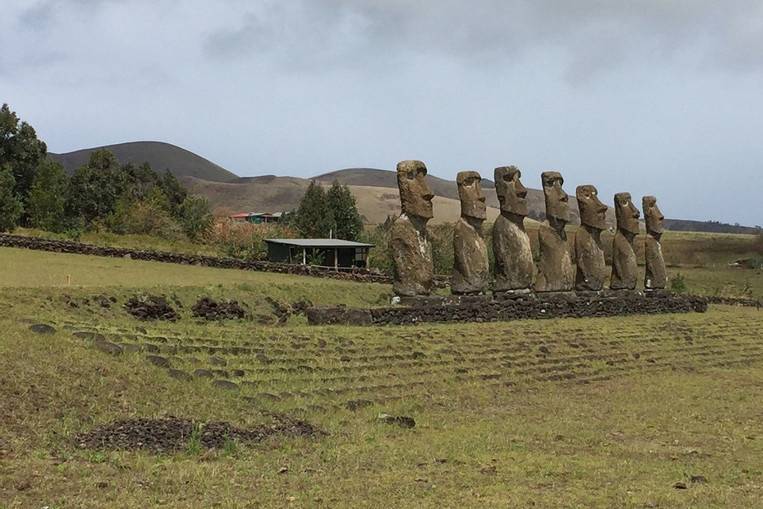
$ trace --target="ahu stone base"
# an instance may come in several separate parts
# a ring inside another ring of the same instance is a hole
[[[333,308],[315,307],[307,309],[308,324],[314,325],[341,324],[348,325],[391,325],[436,322],[483,322],[572,317],[603,317],[648,314],[703,312],[707,311],[707,302],[703,297],[676,295],[662,291],[648,292],[622,291],[541,293],[505,296],[433,297],[406,300],[405,305],[365,309],[338,307]]]

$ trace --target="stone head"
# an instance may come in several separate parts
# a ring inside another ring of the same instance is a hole
[[[562,188],[564,181],[562,176],[559,172],[553,171],[546,171],[541,174],[543,189],[545,197],[546,216],[550,219],[552,218],[560,222],[569,222],[569,214],[568,195]]]
[[[494,177],[497,196],[500,204],[501,211],[511,213],[522,216],[527,216],[528,212],[528,208],[526,198],[527,190],[520,181],[521,171],[515,166],[494,168]]]
[[[617,224],[618,229],[634,234],[639,234],[639,221],[640,213],[632,202],[630,193],[624,192],[615,194],[615,208]]]
[[[457,174],[458,191],[461,204],[461,215],[478,219],[486,219],[486,198],[481,187],[481,177],[479,173],[475,171],[462,171]]]
[[[592,185],[581,185],[576,188],[576,197],[580,214],[581,223],[599,230],[604,230],[607,228],[606,221],[606,216],[607,206],[600,201],[596,187]]]
[[[423,162],[415,160],[400,161],[397,165],[397,178],[402,208],[403,213],[425,219],[431,219],[433,216],[433,210],[432,203],[433,195],[426,181],[427,169]]]
[[[657,234],[663,233],[663,225],[664,217],[657,205],[657,199],[653,196],[644,196],[642,199],[642,205],[646,226],[647,232]]]

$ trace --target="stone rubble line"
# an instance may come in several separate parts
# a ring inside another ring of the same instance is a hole
[[[451,298],[421,297],[408,300],[404,306],[363,309],[340,307],[309,307],[306,313],[309,325],[401,325],[434,322],[487,322],[532,319],[603,317],[643,314],[706,312],[708,303],[704,297],[685,295],[677,295],[662,291],[646,293],[631,291],[608,291],[604,292],[558,293],[540,293],[508,298],[498,294],[492,296],[466,296]]]

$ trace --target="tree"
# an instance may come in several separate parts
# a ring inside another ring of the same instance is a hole
[[[91,154],[88,164],[76,170],[70,181],[66,204],[67,215],[73,217],[82,217],[87,226],[97,219],[104,219],[115,210],[116,203],[122,196],[126,188],[126,178],[114,154],[107,150],[98,150]]]
[[[179,220],[184,231],[190,239],[196,240],[209,231],[212,227],[214,219],[207,199],[200,196],[188,196],[182,203],[179,208]]]
[[[336,179],[326,194],[328,205],[332,212],[335,224],[335,231],[334,236],[339,239],[355,241],[358,239],[363,229],[363,222],[357,209],[355,200],[347,186],[340,185]]]
[[[310,238],[324,238],[329,237],[330,233],[335,227],[335,223],[331,208],[330,208],[324,191],[322,187],[314,182],[311,182],[300,203],[293,220],[294,226],[302,236]]]
[[[57,232],[63,230],[65,223],[65,199],[68,182],[68,178],[62,166],[57,162],[47,159],[40,165],[30,190],[28,202],[28,216],[32,225],[45,230]]]
[[[169,201],[171,212],[177,216],[180,214],[180,207],[188,197],[188,192],[173,174],[167,169],[164,174],[160,179],[160,184]]]
[[[20,120],[7,104],[3,104],[0,108],[0,166],[8,165],[14,177],[14,194],[21,200],[22,204],[26,204],[31,187],[38,168],[47,156],[47,148],[45,143],[37,138],[35,129],[30,125]]]
[[[15,192],[16,184],[14,176],[10,166],[6,165],[0,165],[0,231],[12,231],[17,225],[22,212],[22,204]]]
[[[124,194],[130,200],[142,200],[146,198],[154,188],[162,188],[161,179],[148,163],[137,166],[129,163],[121,167],[122,178],[124,181]]]

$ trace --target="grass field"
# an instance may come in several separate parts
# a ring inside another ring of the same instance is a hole
[[[168,290],[189,287],[205,288],[224,287],[233,291],[250,289],[253,294],[268,294],[274,297],[320,299],[329,304],[359,305],[363,303],[385,304],[391,296],[391,289],[385,285],[349,283],[291,276],[149,262],[115,258],[93,257],[69,254],[57,254],[19,249],[1,248],[0,253],[0,287],[48,288],[53,287],[117,287],[124,288],[163,287]],[[763,298],[763,270],[742,269],[723,265],[712,267],[691,267],[669,268],[669,275],[681,274],[685,279],[688,292],[703,295],[718,295]],[[347,293],[347,287],[357,291]]]
[[[379,305],[389,299],[389,287],[298,277],[6,249],[0,249],[0,303],[6,311],[0,318],[0,430],[0,507],[455,507],[757,507],[763,498],[763,314],[755,309],[714,306],[702,314],[377,328],[309,327],[297,315],[281,326],[242,321],[202,323],[189,317],[187,308],[199,295],[233,296],[261,314],[268,310],[266,296],[286,303],[305,298],[320,304]],[[242,427],[270,425],[278,414],[306,420],[327,433],[310,438],[275,435],[258,444],[231,443],[216,450],[199,449],[191,438],[177,454],[81,449],[73,438],[76,434],[122,418],[175,416],[204,422],[227,421]],[[120,308],[125,297],[140,292],[175,294],[184,307],[177,323],[136,322]],[[413,417],[417,424],[412,430],[376,422],[379,412]],[[687,269],[687,286],[713,288],[712,271]],[[189,381],[172,378],[169,369],[146,362],[149,355],[164,359],[169,367],[192,377]],[[116,297],[117,304],[107,309],[85,299],[102,293]],[[97,341],[108,341],[125,349],[118,357],[101,352]],[[28,326],[42,322],[56,327],[53,335],[34,334]],[[738,269],[719,275],[717,282],[740,284]],[[214,385],[220,379],[232,383],[227,390]],[[751,280],[760,296],[761,275]]]

